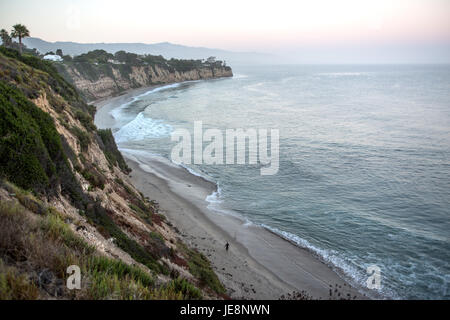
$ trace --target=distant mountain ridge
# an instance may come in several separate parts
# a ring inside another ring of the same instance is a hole
[[[51,51],[55,52],[57,49],[61,49],[64,54],[72,55],[78,55],[98,49],[104,50],[110,53],[114,53],[121,50],[139,54],[144,54],[161,55],[167,59],[173,58],[184,59],[205,59],[210,56],[214,56],[218,59],[227,61],[227,63],[235,65],[240,64],[250,64],[266,63],[274,59],[274,56],[268,54],[251,52],[235,52],[219,49],[214,49],[202,47],[193,47],[165,42],[151,44],[139,43],[87,43],[65,42],[58,41],[56,42],[50,42],[34,37],[24,38],[24,44],[29,48],[35,48],[43,54]]]

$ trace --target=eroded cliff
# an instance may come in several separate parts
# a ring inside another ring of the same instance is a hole
[[[55,63],[55,65],[64,78],[75,86],[87,100],[95,100],[115,95],[129,89],[155,85],[186,81],[206,79],[212,79],[233,76],[232,69],[220,61],[205,62],[198,60],[175,60],[177,59],[166,60],[162,57],[150,56],[140,56],[128,53],[116,54],[115,56],[99,50],[59,63]]]

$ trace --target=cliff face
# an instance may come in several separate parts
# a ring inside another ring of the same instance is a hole
[[[110,130],[97,130],[92,120],[95,111],[82,100],[74,88],[62,79],[50,63],[28,56],[20,57],[14,51],[0,49],[0,284],[2,288],[0,298],[31,298],[128,299],[191,299],[220,297],[224,290],[205,257],[185,245],[171,225],[159,212],[157,204],[142,195],[128,180],[129,170],[116,146]],[[84,85],[97,97],[115,92],[118,80],[123,86],[132,84],[118,76],[115,80],[104,78]],[[65,285],[68,275],[66,270],[69,265],[78,265],[82,271],[81,290],[69,291]],[[153,70],[155,78],[175,80],[214,74],[205,70],[182,74],[166,74],[161,70]],[[150,71],[137,68],[130,75],[135,84],[145,84],[152,76]],[[71,70],[79,86],[83,84],[82,77],[76,78],[76,72]],[[14,285],[19,280],[21,287]]]
[[[157,65],[152,66],[148,65],[144,66],[128,66],[128,72],[123,72],[124,66],[120,65],[109,64],[106,72],[104,66],[94,65],[91,66],[97,75],[95,78],[88,76],[80,67],[80,65],[63,63],[64,64],[58,64],[58,68],[65,78],[75,86],[83,95],[87,100],[96,100],[117,94],[125,90],[154,85],[186,81],[206,79],[212,79],[224,77],[233,77],[232,68],[221,66],[205,66],[183,71]]]

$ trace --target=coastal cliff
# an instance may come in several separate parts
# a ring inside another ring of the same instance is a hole
[[[19,55],[17,51],[0,48],[0,175],[0,299],[181,299],[222,298],[225,291],[205,256],[183,243],[177,231],[159,210],[158,204],[143,195],[129,180],[130,170],[117,148],[110,130],[98,130],[93,123],[94,107],[85,103],[73,86],[61,77],[51,63],[32,56]],[[130,73],[131,83],[118,76],[113,78],[121,88],[138,85],[151,78],[137,68]],[[66,285],[69,275],[66,268],[75,265],[81,269],[81,284],[79,290],[69,290]],[[160,79],[177,79],[215,74],[204,71],[165,74],[162,70],[153,69]],[[95,83],[104,83],[102,89],[92,84],[92,96],[99,97],[108,92],[116,92],[118,86],[109,86],[101,75]]]
[[[66,80],[74,85],[87,100],[95,100],[116,95],[126,90],[147,86],[194,80],[211,79],[233,76],[232,69],[220,61],[211,60],[207,61],[195,60],[181,60],[175,59],[167,60],[160,56],[141,56],[131,53],[119,52],[113,55],[101,50],[96,50],[83,55],[72,58],[66,56],[63,62],[53,63]]]

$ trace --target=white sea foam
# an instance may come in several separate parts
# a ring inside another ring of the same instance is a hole
[[[119,148],[119,150],[120,152],[128,155],[148,157],[162,161],[166,160],[167,159],[157,154],[144,150],[133,149],[125,148]]]
[[[200,177],[206,180],[215,184],[216,182],[211,178],[205,174],[197,171],[181,163],[179,163],[172,161],[175,164],[183,168],[189,172],[189,173],[198,177]]]
[[[317,255],[331,266],[335,266],[343,270],[346,274],[351,276],[355,280],[361,280],[359,272],[353,267],[349,265],[342,259],[338,257],[338,253],[333,250],[327,250],[319,248],[311,244],[309,241],[291,233],[284,231],[278,229],[264,224],[260,225],[281,237],[291,242],[292,242],[300,247],[305,248]]]
[[[219,183],[216,183],[218,189],[209,195],[204,200],[208,202],[207,208],[216,214],[234,217],[241,221],[243,226],[247,227],[255,225],[252,221],[237,212],[233,210],[228,209],[223,206],[224,201],[222,197],[222,190]]]
[[[233,79],[238,79],[247,78],[248,76],[249,75],[241,74],[234,74],[233,77]]]
[[[114,109],[109,112],[112,117],[117,120],[122,116],[122,113],[124,109],[133,103],[141,99],[141,98],[150,94],[169,89],[177,87],[182,83],[173,83],[175,84],[171,84],[158,87],[149,90],[139,95],[135,96],[128,102]]]
[[[215,204],[219,204],[224,202],[222,201],[224,200],[220,199],[221,191],[219,187],[218,186],[218,190],[214,192],[207,196],[205,200],[211,204],[213,203]]]
[[[159,137],[169,136],[173,129],[170,125],[165,123],[161,120],[149,118],[145,116],[143,112],[140,112],[135,119],[123,126],[121,129],[114,133],[115,140],[119,144],[124,142],[145,140],[151,138],[161,138]]]
[[[254,225],[254,223],[252,221],[248,220],[246,220],[243,225],[243,227],[246,227],[247,228]]]
[[[260,224],[260,226],[289,241],[300,247],[308,250],[320,258],[324,262],[353,283],[363,288],[367,279],[367,275],[363,270],[358,268],[342,257],[342,254],[334,250],[329,250],[320,248],[310,243],[309,241],[291,233],[274,228],[264,224]],[[383,293],[390,298],[399,298],[396,294],[390,290],[386,289]]]

